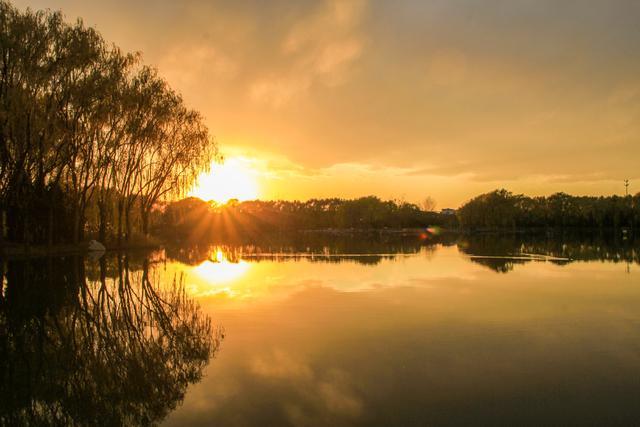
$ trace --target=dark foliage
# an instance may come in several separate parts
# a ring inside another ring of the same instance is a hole
[[[201,170],[207,168],[217,153],[199,112],[188,109],[181,98],[152,68],[142,65],[138,55],[126,54],[103,39],[95,29],[85,26],[80,20],[71,24],[64,21],[61,12],[18,10],[8,1],[0,0],[0,239],[25,245],[77,243],[84,239],[86,231],[95,231],[103,242],[109,235],[128,240],[132,233],[134,209],[139,219],[140,230],[146,234],[150,212],[158,201],[183,194]]]
[[[565,227],[582,228],[619,228],[623,227],[636,228],[640,227],[640,195],[622,197],[618,196],[601,197],[583,196],[573,196],[563,193],[557,193],[547,197],[529,197],[512,193],[503,189],[475,197],[458,209],[457,214],[461,226],[466,229],[510,229],[531,227],[544,228],[561,228]]]
[[[406,202],[384,201],[372,196],[352,200],[338,199],[312,199],[306,202],[292,201],[261,201],[233,202],[220,206],[212,205],[195,198],[188,198],[168,205],[158,220],[157,233],[192,241],[210,240],[216,238],[232,238],[238,236],[259,236],[269,232],[287,232],[303,230],[371,230],[423,228],[433,226],[455,226],[455,217],[421,210],[418,206]]]

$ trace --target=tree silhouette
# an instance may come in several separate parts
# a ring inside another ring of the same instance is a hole
[[[503,189],[478,196],[465,203],[457,212],[460,225],[466,229],[508,229],[532,227],[549,228],[561,228],[566,227],[599,229],[603,228],[640,227],[640,194],[625,197],[615,196],[606,197],[574,196],[560,192],[547,197],[530,197],[515,194]]]
[[[184,193],[191,185],[200,171],[206,169],[217,155],[215,142],[211,139],[199,113],[186,107],[182,99],[153,69],[141,65],[139,55],[126,54],[105,41],[95,29],[86,27],[80,20],[73,24],[65,23],[60,12],[40,11],[20,12],[5,0],[0,0],[0,180],[0,213],[7,213],[8,240],[27,245],[34,243],[76,243],[83,240],[86,229],[97,230],[101,239],[106,240],[108,232],[115,233],[117,241],[131,238],[133,206],[139,206],[141,231],[146,233],[149,211],[159,199]]]

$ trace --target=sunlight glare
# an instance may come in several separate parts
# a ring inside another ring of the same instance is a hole
[[[221,204],[227,203],[231,199],[236,199],[243,201],[257,199],[259,194],[256,176],[256,172],[251,166],[250,160],[240,157],[226,159],[223,163],[214,163],[209,172],[201,174],[194,189],[190,194],[191,196],[198,197],[206,201],[212,200]]]
[[[215,254],[212,260],[208,260],[197,266],[195,270],[199,276],[213,284],[226,283],[233,281],[244,275],[249,268],[249,264],[242,260],[236,263],[230,262],[224,255],[222,251],[218,250]]]

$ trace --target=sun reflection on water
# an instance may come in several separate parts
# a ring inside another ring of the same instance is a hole
[[[207,290],[201,289],[192,289],[195,293],[200,295],[224,293],[232,297],[236,294],[230,285],[246,274],[250,267],[249,263],[243,260],[239,260],[235,262],[230,261],[222,250],[216,250],[209,259],[194,268],[193,270],[199,278],[204,280],[207,284]]]

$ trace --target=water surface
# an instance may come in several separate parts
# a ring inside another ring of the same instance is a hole
[[[137,417],[110,414],[114,420],[162,422],[169,425],[389,425],[530,424],[629,424],[640,419],[640,253],[635,243],[623,239],[491,237],[423,239],[383,239],[379,237],[305,238],[288,243],[225,245],[195,248],[173,248],[150,254],[107,255],[99,260],[80,260],[86,284],[71,281],[74,260],[54,274],[44,266],[38,278],[27,278],[24,273],[45,262],[37,260],[5,262],[2,321],[13,326],[3,339],[3,350],[13,362],[23,355],[25,337],[43,337],[18,325],[72,325],[80,319],[80,326],[66,326],[67,334],[49,332],[44,336],[64,342],[64,337],[81,337],[98,350],[88,352],[67,344],[50,344],[42,360],[63,372],[62,365],[49,362],[62,357],[84,362],[88,368],[75,373],[77,391],[61,402],[50,393],[69,384],[64,375],[22,367],[19,373],[4,361],[4,376],[23,389],[22,397],[4,405],[5,418],[29,415],[37,421],[48,404],[75,420],[108,411],[132,411]],[[78,303],[89,289],[94,297],[111,293],[112,311],[97,317],[100,323],[95,327],[81,315],[97,303]],[[41,282],[64,276],[61,287],[36,308],[15,310],[21,300],[42,292]],[[103,379],[112,371],[94,352],[110,361],[135,367],[118,378],[129,386],[116,386]],[[118,305],[125,261],[133,300]],[[78,410],[72,403],[88,397],[111,403]],[[146,316],[123,315],[131,304],[148,307]],[[113,331],[114,338],[93,338],[103,327]],[[153,408],[141,396],[145,394],[158,401]],[[153,364],[144,362],[146,354],[155,355]],[[180,309],[157,308],[179,303]]]

